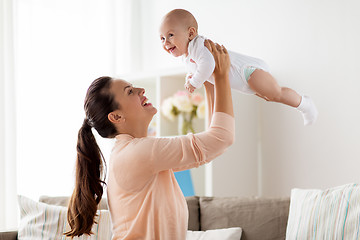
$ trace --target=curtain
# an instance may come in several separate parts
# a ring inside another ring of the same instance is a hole
[[[0,230],[16,229],[18,217],[16,191],[17,193],[16,168],[16,148],[15,105],[15,87],[14,54],[14,23],[13,19],[14,15],[13,0],[1,0],[0,3],[0,214]]]

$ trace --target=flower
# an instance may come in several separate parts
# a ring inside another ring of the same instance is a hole
[[[196,113],[199,118],[204,118],[205,116],[205,115],[206,110],[205,103],[203,100],[198,106],[197,111]]]
[[[173,99],[174,98],[170,97],[166,99],[165,99],[162,104],[161,106],[161,110],[164,116],[170,120],[175,120],[176,115],[174,110]]]
[[[174,121],[177,116],[182,115],[181,121],[178,122],[183,125],[180,126],[182,130],[180,132],[185,135],[188,131],[194,132],[192,125],[192,120],[197,117],[200,118],[204,118],[205,114],[205,104],[203,96],[199,93],[195,93],[191,95],[186,91],[178,91],[172,96],[167,98],[162,102],[161,107],[161,111],[164,116],[169,120]]]
[[[190,96],[184,91],[179,91],[174,95],[173,100],[173,105],[181,112],[191,112],[193,109],[193,104],[192,104]]]
[[[191,95],[191,100],[193,104],[197,106],[204,101],[204,99],[202,95],[198,93],[195,93]]]

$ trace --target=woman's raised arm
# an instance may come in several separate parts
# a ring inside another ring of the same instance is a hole
[[[206,45],[214,57],[216,63],[214,72],[215,82],[215,87],[206,84],[208,105],[214,104],[213,114],[209,128],[205,131],[200,133],[170,138],[163,137],[159,138],[139,138],[127,147],[130,161],[128,166],[138,168],[140,165],[144,171],[140,173],[144,180],[150,177],[155,173],[165,170],[171,169],[178,171],[200,166],[212,160],[224,152],[234,141],[235,124],[233,114],[233,110],[231,92],[229,80],[229,73],[230,63],[229,56],[225,48],[208,41]],[[125,167],[121,171],[129,172]],[[209,106],[211,110],[213,106]]]
[[[213,55],[215,60],[215,68],[214,72],[215,84],[215,101],[214,112],[223,112],[228,114],[234,117],[231,91],[229,79],[230,59],[227,51],[225,47],[218,45],[220,44],[215,44],[210,40],[206,40],[205,45]]]
[[[205,82],[204,83],[205,89],[207,102],[208,116],[208,126],[206,127],[209,127],[212,119],[214,107],[214,85],[211,83],[207,81]]]

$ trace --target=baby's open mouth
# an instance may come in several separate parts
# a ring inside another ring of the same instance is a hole
[[[175,46],[173,47],[168,49],[168,50],[171,54],[175,49],[176,47]]]

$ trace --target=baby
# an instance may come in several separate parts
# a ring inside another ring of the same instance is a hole
[[[212,75],[215,67],[215,62],[213,57],[209,50],[204,46],[205,37],[198,35],[198,25],[196,20],[190,12],[182,9],[175,9],[166,14],[162,20],[160,28],[160,37],[164,50],[175,57],[182,56],[188,72],[186,79],[185,88],[191,93],[198,88],[207,80],[214,85],[214,79]],[[254,94],[268,101],[277,102],[296,108],[302,113],[304,121],[304,125],[311,125],[316,121],[318,112],[312,100],[307,96],[301,96],[292,89],[284,87],[280,87],[274,77],[269,73],[269,69],[266,63],[259,59],[229,51],[231,64],[229,76],[230,80],[231,88],[246,94]]]

